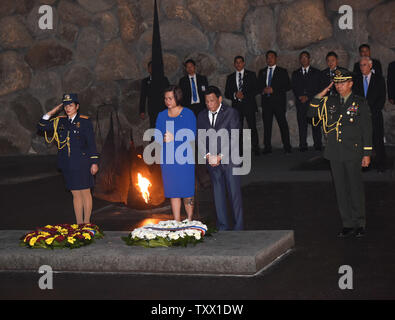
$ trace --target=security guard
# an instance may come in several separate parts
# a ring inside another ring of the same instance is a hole
[[[90,219],[92,208],[92,198],[90,189],[94,184],[93,176],[97,173],[99,156],[96,150],[95,137],[91,120],[86,116],[79,114],[79,103],[77,94],[64,94],[62,99],[63,103],[54,108],[41,118],[37,126],[39,131],[45,131],[45,140],[49,143],[55,142],[58,148],[58,167],[62,171],[66,184],[67,189],[71,190],[73,197],[74,210],[76,215],[77,224],[90,223]],[[66,115],[54,117],[63,107]],[[48,135],[53,135],[49,139]]]
[[[357,238],[365,235],[365,199],[361,167],[368,167],[370,163],[370,158],[372,151],[372,133],[370,109],[365,99],[352,93],[353,80],[351,72],[345,69],[337,69],[332,83],[312,99],[309,110],[309,117],[318,117],[318,121],[312,121],[315,126],[321,125],[327,138],[327,145],[323,156],[330,161],[337,197],[338,205],[344,227],[337,237],[345,238],[355,234]],[[325,96],[334,83],[339,95]]]

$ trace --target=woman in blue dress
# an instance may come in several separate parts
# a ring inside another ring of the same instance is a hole
[[[183,200],[188,219],[192,221],[194,206],[195,176],[194,159],[194,152],[196,129],[196,119],[194,113],[188,108],[181,106],[182,96],[182,90],[177,86],[171,86],[164,91],[164,98],[167,109],[159,113],[156,123],[156,127],[161,133],[160,138],[156,137],[157,140],[162,138],[162,141],[157,141],[162,145],[161,162],[162,175],[165,197],[170,199],[173,214],[175,221],[180,221],[181,205],[181,198]]]

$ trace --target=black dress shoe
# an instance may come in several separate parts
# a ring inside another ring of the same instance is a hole
[[[351,236],[355,233],[355,230],[352,228],[343,228],[341,232],[339,232],[337,236],[340,238],[347,238]]]
[[[361,228],[357,228],[355,231],[355,235],[357,238],[361,238],[365,236],[365,228],[359,227]]]

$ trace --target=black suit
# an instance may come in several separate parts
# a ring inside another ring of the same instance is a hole
[[[366,98],[371,111],[372,118],[373,140],[373,148],[376,153],[376,162],[378,169],[385,169],[385,161],[384,130],[384,126],[382,110],[384,107],[386,99],[386,88],[385,81],[383,77],[372,73],[371,76],[366,97],[365,97],[363,84],[364,80],[362,75],[356,77],[354,81],[355,81],[353,88],[353,90],[356,94]]]
[[[288,151],[291,149],[290,140],[289,129],[286,117],[286,92],[291,89],[291,85],[287,70],[278,66],[277,65],[272,73],[271,86],[274,92],[270,94],[266,94],[262,91],[267,87],[268,72],[270,74],[268,67],[260,70],[258,76],[258,89],[261,94],[262,108],[262,114],[264,126],[264,140],[265,150],[271,151],[271,142],[273,118],[275,116],[280,129],[284,149]]]
[[[242,90],[244,97],[241,101],[234,96],[238,92],[238,87],[236,81],[236,76],[237,72],[228,75],[226,83],[225,94],[225,98],[232,100],[232,107],[236,109],[239,113],[240,118],[241,128],[243,128],[244,118],[247,120],[248,126],[251,130],[252,149],[256,151],[259,150],[259,146],[258,133],[256,125],[256,118],[257,106],[255,98],[258,92],[257,85],[257,80],[256,75],[253,71],[245,70],[244,71]],[[240,140],[240,152],[242,152],[242,131],[241,129]]]
[[[388,67],[387,79],[388,97],[389,100],[395,100],[395,61],[394,61],[390,63]]]
[[[381,62],[379,60],[371,58],[373,66],[374,73],[381,76],[383,75],[382,70]],[[353,73],[357,75],[361,75],[362,74],[360,69],[359,62],[359,61],[354,64]]]
[[[179,80],[179,85],[182,90],[183,94],[183,106],[187,107],[192,110],[195,114],[196,117],[199,113],[199,112],[206,109],[204,92],[205,92],[208,86],[208,82],[206,77],[198,74],[196,74],[196,83],[195,84],[200,103],[192,103],[192,95],[193,97],[191,82],[189,75],[187,75]]]
[[[141,113],[145,113],[147,99],[148,101],[148,112],[150,124],[150,128],[155,128],[156,124],[156,120],[158,113],[162,111],[166,108],[164,103],[157,105],[156,102],[159,99],[155,99],[151,84],[152,84],[152,80],[150,76],[141,80],[141,85],[139,111]],[[169,82],[166,76],[163,81],[163,86],[162,84],[163,89],[169,86]]]
[[[308,123],[312,124],[311,119],[308,119],[307,114],[311,100],[316,94],[320,92],[322,77],[321,71],[310,66],[307,74],[303,75],[302,68],[295,70],[292,75],[292,87],[296,100],[297,116],[299,131],[299,148],[307,148],[307,135]],[[314,147],[318,149],[322,147],[322,138],[321,127],[312,126],[312,132],[314,143]],[[300,96],[307,96],[308,100],[303,104],[299,99]]]
[[[238,155],[238,146],[234,139],[231,139],[230,145],[228,150],[221,150],[221,142],[219,138],[211,140],[200,135],[198,139],[200,155],[201,158],[210,152],[210,144],[216,147],[216,154],[223,154],[227,160],[222,161],[220,165],[215,167],[206,164],[211,178],[214,194],[214,198],[217,216],[217,226],[218,230],[229,230],[230,228],[227,219],[227,205],[226,192],[228,189],[229,200],[231,204],[234,221],[234,230],[243,230],[243,213],[242,198],[240,180],[240,176],[234,174],[233,170],[237,165],[232,162],[232,154]],[[215,131],[225,129],[231,138],[231,129],[240,129],[240,120],[238,112],[232,108],[222,104],[217,116],[214,127]],[[208,130],[212,128],[209,118],[208,110],[202,110],[197,117],[197,129],[201,129]]]

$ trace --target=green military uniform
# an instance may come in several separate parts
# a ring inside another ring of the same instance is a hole
[[[363,156],[370,156],[372,151],[372,137],[371,116],[369,107],[365,99],[352,93],[345,97],[338,95],[312,99],[309,110],[309,116],[319,118],[313,124],[322,126],[327,138],[327,143],[324,154],[324,157],[330,161],[333,178],[335,186],[338,204],[342,219],[344,228],[365,228],[365,199],[361,167],[362,160]],[[352,75],[347,71],[342,73],[342,70],[334,79],[335,83],[350,80]]]

